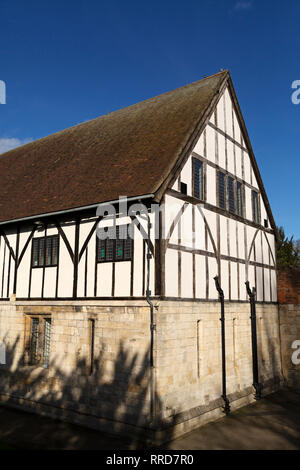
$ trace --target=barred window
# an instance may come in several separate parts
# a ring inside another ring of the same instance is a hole
[[[58,262],[59,238],[58,234],[53,236],[36,238],[32,242],[32,267],[42,267],[57,266]]]
[[[238,180],[237,185],[237,211],[238,215],[242,217],[243,215],[243,189],[242,182],[241,184]]]
[[[129,225],[124,225],[115,227],[115,233],[113,227],[103,228],[101,229],[102,233],[101,238],[97,237],[97,262],[127,261],[131,260],[133,255],[133,240],[129,237],[128,230]],[[104,233],[106,233],[107,238],[103,240]]]
[[[252,191],[252,198],[253,216],[253,221],[258,224],[259,224],[260,220],[259,213],[258,193],[256,191]]]
[[[226,193],[225,178],[225,174],[221,172],[219,172],[218,176],[218,180],[219,198],[219,207],[223,209],[226,209]]]
[[[34,365],[41,366],[45,368],[49,368],[50,358],[51,329],[51,318],[45,318],[41,316],[30,318],[31,325],[30,326],[29,351],[29,364]]]
[[[37,364],[38,360],[39,339],[39,319],[37,318],[32,318],[31,323],[31,327],[30,348],[30,363],[33,364]]]
[[[195,158],[193,158],[193,181],[194,197],[198,198],[202,200],[204,199],[204,184],[203,179],[204,181],[203,174],[203,162]]]
[[[235,199],[234,184],[234,180],[233,178],[228,176],[228,182],[227,180],[228,186],[228,194],[229,210],[231,213],[235,213]]]

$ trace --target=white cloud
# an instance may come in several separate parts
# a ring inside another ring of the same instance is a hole
[[[0,154],[1,154],[19,146],[24,145],[27,143],[31,142],[33,139],[29,138],[25,139],[11,138],[0,138]]]
[[[248,10],[252,8],[253,4],[253,2],[251,1],[239,1],[235,4],[234,9],[237,10]]]

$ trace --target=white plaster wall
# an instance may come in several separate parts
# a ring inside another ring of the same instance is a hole
[[[184,298],[192,298],[193,296],[193,258],[192,254],[183,252],[181,254],[181,265],[182,269],[181,284],[181,296]]]
[[[167,297],[178,297],[178,251],[175,250],[167,249],[166,253],[165,262],[165,270],[166,274],[165,279],[165,291]]]

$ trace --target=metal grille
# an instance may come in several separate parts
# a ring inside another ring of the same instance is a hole
[[[50,356],[50,352],[51,332],[51,319],[45,319],[44,324],[44,336],[43,355],[43,367],[47,368],[49,366]]]
[[[243,215],[243,201],[242,188],[242,184],[239,182],[237,182],[237,209],[238,215],[242,217]]]
[[[204,199],[203,182],[203,163],[197,159],[193,159],[193,163],[194,191],[194,196],[202,200]]]
[[[228,194],[229,206],[229,210],[231,213],[235,213],[235,204],[234,185],[234,179],[230,177],[228,177]]]
[[[219,183],[219,207],[223,209],[226,209],[226,205],[225,186],[225,175],[221,172],[219,172],[219,179],[218,177]]]
[[[31,328],[30,349],[30,362],[35,365],[38,361],[38,352],[39,332],[39,319],[34,317],[31,321]]]

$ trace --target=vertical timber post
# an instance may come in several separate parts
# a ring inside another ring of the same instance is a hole
[[[256,400],[262,399],[261,398],[262,385],[259,382],[258,358],[257,345],[257,339],[256,316],[256,305],[255,303],[256,291],[254,286],[251,292],[249,281],[245,283],[250,302],[251,310],[251,317],[250,315],[251,323],[251,329],[252,351],[253,377],[253,386],[255,390],[255,394],[254,396]]]
[[[230,411],[230,406],[226,391],[226,355],[225,332],[225,316],[224,297],[224,293],[220,285],[218,276],[214,277],[216,288],[219,294],[219,300],[221,304],[221,319],[220,317],[221,325],[221,334],[222,356],[222,398],[224,401],[224,405],[223,409],[226,415],[229,415]]]

